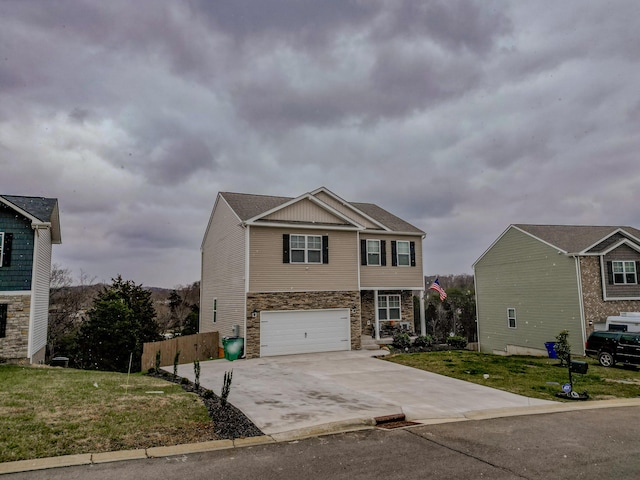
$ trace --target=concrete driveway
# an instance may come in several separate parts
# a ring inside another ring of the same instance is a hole
[[[421,421],[443,419],[465,419],[471,414],[489,410],[545,405],[553,402],[530,398],[388,362],[374,357],[384,351],[354,351],[284,356],[230,361],[223,359],[201,362],[200,384],[220,395],[224,372],[234,370],[229,401],[243,412],[268,436],[307,429],[318,431],[352,427],[359,424],[370,425],[374,417],[404,414],[407,420]],[[179,366],[178,375],[194,380],[193,364]]]

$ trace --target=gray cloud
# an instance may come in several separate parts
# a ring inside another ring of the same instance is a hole
[[[625,224],[640,227],[637,169],[640,67],[640,32],[634,23],[640,8],[634,0],[606,3],[569,1],[553,5],[496,1],[435,0],[319,2],[315,1],[109,1],[62,0],[57,2],[6,0],[0,3],[0,192],[59,197],[64,243],[54,248],[54,261],[106,280],[120,273],[140,283],[165,286],[190,283],[199,277],[199,246],[218,190],[295,196],[323,185],[348,200],[376,203],[425,230],[425,272],[470,272],[471,264],[511,222]]]

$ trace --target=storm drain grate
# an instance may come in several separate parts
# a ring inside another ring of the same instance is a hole
[[[396,415],[391,415],[379,417],[374,418],[376,425],[376,427],[386,429],[393,429],[416,425],[419,423],[405,420],[405,414],[394,414]]]

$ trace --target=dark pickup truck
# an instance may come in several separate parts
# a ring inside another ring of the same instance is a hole
[[[617,363],[629,365],[640,366],[640,333],[633,333],[613,331],[595,331],[588,338],[585,349],[587,356],[597,358],[602,366],[607,367],[613,366]]]

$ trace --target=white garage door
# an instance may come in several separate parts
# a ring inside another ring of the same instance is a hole
[[[335,351],[350,350],[350,309],[328,309],[324,310],[290,311],[260,311],[261,356],[268,356]]]

